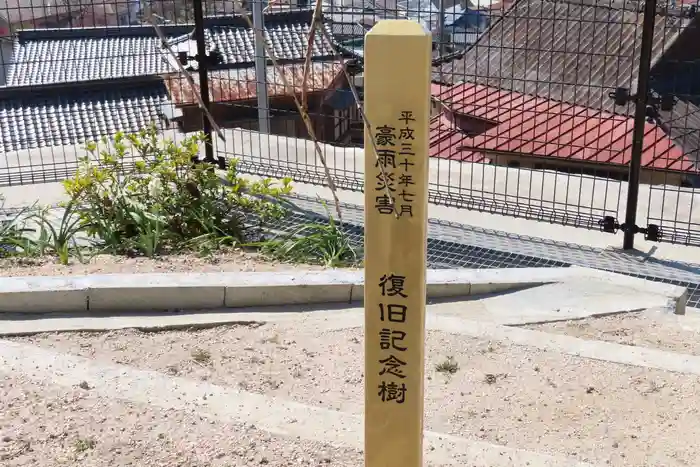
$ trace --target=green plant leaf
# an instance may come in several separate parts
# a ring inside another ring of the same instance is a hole
[[[210,250],[248,241],[249,230],[257,224],[267,226],[285,213],[279,202],[280,197],[290,192],[289,179],[278,183],[273,180],[251,183],[237,174],[235,160],[230,164],[225,179],[221,179],[214,169],[204,164],[192,166],[191,158],[199,153],[203,134],[190,135],[179,142],[165,139],[153,128],[147,128],[135,134],[119,133],[99,147],[99,156],[83,160],[75,176],[63,184],[75,205],[80,224],[93,239],[99,239],[108,251],[126,253],[136,251],[149,256],[166,252],[176,252],[183,249]],[[98,150],[97,145],[90,145],[93,155]]]

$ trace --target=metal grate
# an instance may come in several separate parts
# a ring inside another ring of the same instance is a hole
[[[552,267],[566,267],[570,265],[563,262],[480,247],[441,239],[428,238],[428,267],[438,269],[461,268],[474,268],[478,269],[505,268]],[[307,214],[293,213],[284,222],[280,229],[284,231],[291,231],[300,225],[312,221],[324,223],[328,221],[328,218],[317,214]],[[363,244],[364,230],[363,226],[346,222],[341,226],[349,237],[354,247],[361,248]]]
[[[431,219],[429,223],[428,256],[428,267],[437,269],[460,268],[488,269],[493,268],[558,267],[568,267],[574,265],[593,268],[658,282],[686,287],[689,294],[688,307],[700,307],[700,265],[669,262],[658,264],[651,262],[642,262],[623,253],[614,253],[573,244],[566,244],[530,237],[522,237],[504,232],[492,231]],[[301,224],[312,222],[327,223],[329,218],[324,213],[324,205],[330,205],[330,201],[322,200],[296,195],[289,206],[294,210],[281,226],[281,230],[290,231]],[[361,205],[342,204],[344,215],[349,219],[343,225],[344,230],[349,236],[354,246],[362,248],[364,232]]]

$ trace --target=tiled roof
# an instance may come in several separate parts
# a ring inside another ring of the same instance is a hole
[[[618,86],[634,89],[638,71],[643,16],[635,12],[617,10],[604,7],[543,0],[520,0],[486,31],[474,46],[460,58],[442,66],[443,79],[448,83],[467,81],[540,96],[614,112],[621,111],[607,95]],[[652,57],[658,57],[672,46],[679,33],[689,21],[658,16],[656,22]]]
[[[305,58],[310,28],[310,17],[309,22],[271,23],[265,23],[266,32],[265,36],[273,54],[280,60],[301,60]],[[237,27],[220,26],[209,29],[211,46],[218,47],[224,58],[224,64],[248,65],[253,63],[255,59],[255,51],[254,47],[255,33],[252,29]],[[333,57],[333,49],[320,34],[315,34],[312,50],[312,58]],[[326,30],[330,33],[328,26]]]
[[[455,114],[465,116],[477,130],[470,131],[457,127],[446,111],[431,120],[430,135],[430,156],[468,162],[489,162],[492,156],[499,154],[509,154],[528,157],[547,157],[603,164],[626,165],[630,163],[633,126],[632,118],[602,111],[476,84],[466,83],[445,89],[438,97]],[[692,161],[685,157],[683,150],[673,142],[657,125],[646,123],[642,159],[642,167],[679,171],[695,170]]]
[[[16,45],[14,63],[8,72],[8,86],[34,85],[120,78],[125,77],[166,73],[172,71],[159,50],[159,39],[151,26],[57,29],[20,31]],[[209,50],[218,46],[226,65],[246,67],[252,65],[254,60],[254,33],[241,17],[207,18],[207,27],[205,31]],[[266,14],[266,36],[269,45],[277,58],[285,60],[304,59],[312,12],[308,10],[298,10]],[[314,40],[313,58],[328,57],[333,55],[332,49],[318,33]],[[167,37],[174,39],[191,33],[194,26],[163,26],[162,30]]]
[[[115,90],[101,89],[88,90],[83,88],[75,90],[55,89],[50,91],[36,92],[23,88],[4,89],[0,99],[0,152],[12,151],[42,147],[75,144],[99,139],[103,136],[112,135],[118,131],[135,132],[152,124],[159,125],[161,106],[168,102],[166,90],[162,83],[154,83],[130,87],[119,87]]]
[[[353,22],[328,22],[328,26],[336,39],[339,41],[363,39],[368,29],[367,29],[361,24]]]
[[[257,95],[257,85],[254,67],[243,69],[211,71],[209,81],[212,102],[226,102],[255,99]],[[303,64],[289,64],[280,66],[286,82],[290,88],[285,87],[279,71],[273,67],[268,67],[267,71],[268,87],[268,97],[302,93],[304,69]],[[312,62],[307,82],[307,88],[310,93],[327,90],[337,81],[342,71],[342,63],[337,62]],[[183,77],[178,74],[174,74],[164,79],[172,100],[177,105],[191,105],[196,103],[193,97],[191,88]],[[193,73],[192,75],[197,93],[199,85],[198,75]]]
[[[598,4],[588,5],[595,0],[570,0],[566,2],[543,0],[518,0],[504,15],[501,20],[495,22],[461,58],[442,65],[441,73],[434,73],[434,79],[449,83],[472,82],[631,116],[634,112],[634,104],[616,106],[608,94],[620,86],[636,93],[643,14]],[[656,16],[652,51],[653,63],[651,86],[653,91],[674,93],[678,100],[672,111],[659,110],[660,120],[673,140],[684,148],[685,154],[700,160],[700,112],[697,97],[685,95],[683,90],[662,89],[662,85],[678,86],[681,76],[696,76],[690,67],[697,63],[694,45],[700,38],[700,20],[665,16]],[[680,63],[688,66],[673,68]]]
[[[51,30],[47,30],[46,38],[26,39],[19,32],[19,40],[16,44],[13,62],[8,74],[8,86],[37,85],[92,80],[97,80],[164,73],[171,70],[159,51],[159,39],[155,36],[142,35],[138,36],[117,36],[70,38],[50,38]]]

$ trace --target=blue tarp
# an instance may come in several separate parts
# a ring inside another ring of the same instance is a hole
[[[354,98],[351,89],[337,89],[333,94],[327,101],[330,106],[335,109],[340,110],[346,109],[355,104],[354,103]]]
[[[478,10],[472,10],[463,8],[459,5],[445,10],[445,28],[450,29],[458,29],[483,30],[488,24],[489,16]]]

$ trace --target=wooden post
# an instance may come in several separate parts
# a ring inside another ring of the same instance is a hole
[[[431,36],[417,22],[406,20],[382,20],[368,32],[365,39],[364,108],[369,124],[365,129],[365,279],[364,286],[365,320],[365,467],[422,467],[424,380],[424,350],[426,283],[428,168],[431,62]]]

